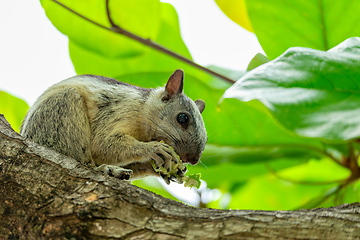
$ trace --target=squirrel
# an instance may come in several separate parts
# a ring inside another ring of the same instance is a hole
[[[157,169],[163,167],[169,171],[172,164],[177,162],[177,154],[184,163],[197,164],[205,147],[207,136],[203,120],[201,114],[205,107],[204,101],[200,100],[193,101],[183,93],[183,82],[184,74],[182,70],[178,69],[170,76],[165,87],[147,89],[121,82],[111,78],[92,75],[79,75],[62,81],[48,88],[35,102],[28,112],[23,121],[20,132],[22,136],[65,155],[106,174],[124,180],[131,180],[149,176],[161,176],[167,184],[176,180],[174,176],[167,176],[157,173],[151,163],[153,160]],[[178,173],[181,177],[186,172],[186,168]]]

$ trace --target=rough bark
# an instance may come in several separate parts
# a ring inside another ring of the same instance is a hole
[[[165,198],[117,179],[103,175],[81,165],[74,160],[47,149],[23,138],[13,131],[1,114],[0,117],[0,238],[9,239],[144,239],[360,239],[360,203],[341,205],[334,208],[293,211],[264,211],[204,209],[191,207]]]

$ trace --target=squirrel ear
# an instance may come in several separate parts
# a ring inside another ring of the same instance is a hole
[[[195,104],[196,104],[201,114],[204,110],[205,108],[205,102],[203,100],[197,99],[199,100],[195,100]]]
[[[183,80],[184,74],[183,70],[179,69],[177,69],[170,77],[165,87],[166,95],[163,99],[163,100],[167,100],[171,98],[173,95],[180,94],[183,90]]]

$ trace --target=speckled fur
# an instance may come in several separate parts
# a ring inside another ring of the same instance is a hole
[[[175,157],[168,148],[168,145],[174,148],[177,154],[190,163],[196,164],[199,159],[207,140],[205,128],[198,106],[182,92],[174,95],[167,101],[162,101],[167,93],[165,88],[149,89],[142,88],[119,82],[113,79],[90,75],[83,75],[70,78],[52,86],[41,95],[27,113],[21,129],[21,135],[90,166],[111,165],[127,168],[133,170],[132,179],[151,175],[158,175],[150,165],[149,161],[165,149],[171,158]],[[185,130],[176,120],[176,116],[181,112],[189,113],[190,119],[189,125]],[[160,144],[158,140],[164,140],[166,144]]]

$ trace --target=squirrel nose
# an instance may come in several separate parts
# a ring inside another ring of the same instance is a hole
[[[182,162],[186,163],[190,163],[191,165],[195,165],[199,162],[201,155],[202,154],[195,154],[188,153],[180,155],[180,157],[182,161]]]

